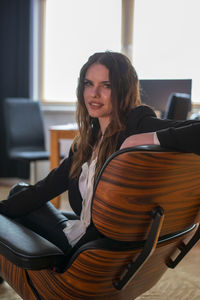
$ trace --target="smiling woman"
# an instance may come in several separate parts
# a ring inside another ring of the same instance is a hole
[[[109,71],[106,67],[98,63],[93,65],[87,70],[85,79],[84,84],[85,85],[84,94],[85,104],[87,109],[90,116],[94,118],[98,118],[101,129],[102,134],[104,134],[106,128],[110,122],[110,116],[112,111],[111,96],[111,90],[109,76]]]

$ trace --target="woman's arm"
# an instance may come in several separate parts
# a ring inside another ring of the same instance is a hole
[[[127,138],[126,139],[122,144],[120,148],[121,149],[125,148],[132,147],[140,145],[150,145],[155,144],[154,137],[155,133],[151,133],[153,132],[149,133],[145,133],[132,135]]]
[[[152,109],[146,106],[139,106],[132,110],[129,115],[128,118],[126,129],[119,142],[119,147],[127,147],[148,144],[155,144],[155,142],[163,147],[168,148],[174,149],[178,151],[189,152],[200,154],[200,121],[192,120],[180,121],[160,119],[156,117]],[[155,137],[158,137],[157,143]],[[153,134],[156,132],[156,135]]]
[[[39,208],[46,202],[52,199],[67,190],[69,185],[69,176],[68,176],[72,161],[72,157],[67,157],[69,158],[64,159],[62,163],[56,168],[49,173],[46,178],[45,178],[34,185],[29,186],[28,188],[15,194],[11,196],[7,199],[0,202],[0,213],[12,218],[20,217],[35,210]]]
[[[197,123],[193,123],[185,126],[176,128],[172,127],[160,130],[156,131],[158,132],[143,133],[129,136],[123,143],[119,149],[141,145],[160,144],[162,147],[174,149],[179,151],[190,152],[195,153],[200,155],[200,124],[198,121]]]
[[[189,152],[199,154],[200,156],[200,122],[198,121],[187,125],[175,128],[176,127],[172,127],[160,130],[157,131],[157,136],[160,143],[163,147],[175,149],[179,151]]]

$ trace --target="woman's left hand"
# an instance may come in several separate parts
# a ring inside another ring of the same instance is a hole
[[[145,133],[133,135],[128,137],[122,144],[120,148],[121,149],[125,148],[132,147],[140,145],[150,145],[155,144],[154,141],[154,132],[149,132],[151,133]]]

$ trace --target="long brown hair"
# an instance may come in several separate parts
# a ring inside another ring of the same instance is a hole
[[[77,111],[76,116],[79,130],[79,134],[74,141],[72,148],[74,152],[73,162],[70,174],[72,178],[80,175],[82,164],[90,159],[95,146],[101,137],[100,125],[98,119],[90,117],[88,113],[85,105],[83,93],[84,91],[84,82],[87,70],[92,65],[96,63],[104,65],[109,71],[109,79],[111,86],[111,93],[112,109],[111,120],[104,134],[99,151],[96,169],[96,175],[97,175],[106,159],[116,150],[117,143],[120,132],[125,129],[125,127],[127,116],[131,109],[141,104],[139,89],[139,83],[137,74],[129,59],[124,55],[120,53],[107,51],[93,54],[83,66],[80,73],[77,90]]]

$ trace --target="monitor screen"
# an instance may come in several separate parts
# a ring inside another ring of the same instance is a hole
[[[142,103],[150,106],[155,110],[163,112],[166,110],[167,105],[169,97],[172,93],[185,93],[191,95],[192,80],[190,79],[141,79],[140,81],[140,85],[141,99]]]

